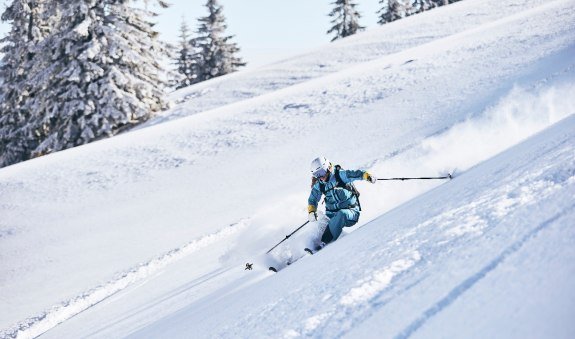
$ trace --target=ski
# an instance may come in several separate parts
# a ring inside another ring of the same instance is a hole
[[[293,261],[289,261],[282,265],[272,266],[269,267],[269,270],[276,273],[279,271],[292,264],[301,258],[301,257]]]
[[[293,264],[304,257],[308,254],[312,255],[313,253],[313,251],[308,248],[305,248],[304,251],[305,253],[302,255],[292,260],[285,263],[284,265],[280,266],[281,265],[274,266],[270,266],[268,269],[268,270],[276,273],[285,268]]]
[[[309,254],[312,255],[313,255],[321,250],[326,246],[324,244],[323,246],[314,248],[313,250],[309,248],[305,248],[304,251]]]

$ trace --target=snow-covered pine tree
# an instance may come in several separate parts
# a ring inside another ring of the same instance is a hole
[[[36,58],[34,51],[35,47],[48,33],[48,25],[44,12],[48,3],[43,0],[14,0],[2,14],[2,21],[11,23],[11,30],[0,42],[3,46],[0,50],[3,54],[0,69],[0,80],[3,84],[0,88],[0,167],[7,166],[30,158],[30,152],[37,144],[33,136],[27,133],[27,126],[30,116],[30,112],[24,108],[28,99],[33,95],[35,90],[28,81],[30,74],[29,70]]]
[[[331,4],[335,6],[328,16],[333,17],[331,22],[333,25],[327,32],[327,34],[336,33],[332,41],[352,35],[365,28],[358,23],[361,16],[355,7],[357,6],[353,0],[337,0]]]
[[[459,1],[461,0],[428,0],[432,3],[432,7],[437,7],[446,5],[454,3]]]
[[[34,81],[43,88],[31,101],[28,107],[34,114],[31,121],[34,132],[42,141],[32,154],[40,155],[72,147],[115,134],[125,129],[147,120],[151,115],[165,106],[163,87],[163,69],[159,61],[167,54],[166,47],[157,40],[157,35],[147,18],[155,14],[145,9],[132,5],[135,1],[123,0],[58,0],[61,19],[56,31],[43,41],[40,46],[45,58],[41,69],[34,70]]]
[[[405,3],[400,0],[380,0],[379,4],[382,4],[382,8],[378,11],[379,17],[378,24],[382,25],[393,21],[398,20],[406,16],[407,16],[407,11]]]
[[[197,37],[192,39],[192,43],[196,50],[194,54],[193,62],[196,66],[194,83],[200,82],[236,71],[238,68],[247,65],[240,58],[236,56],[239,51],[237,44],[230,41],[234,36],[225,36],[226,25],[222,7],[217,0],[207,0],[206,6],[210,15],[197,19],[200,23],[197,33]]]
[[[179,48],[177,52],[177,58],[175,61],[176,68],[178,75],[177,79],[174,80],[176,89],[178,89],[186,87],[194,83],[194,81],[197,76],[195,72],[194,52],[194,48],[191,43],[191,39],[189,33],[189,28],[184,19],[182,19],[182,23],[180,27],[180,39]]]
[[[380,13],[378,23],[383,24],[397,20],[405,17],[423,12],[437,7],[442,6],[456,2],[461,0],[379,0],[383,7],[376,13]]]
[[[426,11],[430,9],[434,6],[431,2],[431,0],[414,0],[411,5],[408,15],[412,15],[420,13]]]

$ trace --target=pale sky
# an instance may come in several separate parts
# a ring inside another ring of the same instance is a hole
[[[228,27],[228,34],[235,35],[233,41],[237,43],[241,50],[239,54],[248,64],[249,68],[265,64],[282,59],[317,48],[329,43],[333,36],[325,34],[331,26],[328,15],[332,8],[332,0],[220,0]],[[182,18],[185,18],[191,31],[195,31],[197,27],[197,18],[208,15],[205,6],[206,0],[166,0],[173,5],[167,9],[158,9],[160,15],[154,20],[158,22],[156,28],[161,34],[162,39],[169,42],[177,42]],[[360,24],[366,27],[372,27],[377,25],[377,11],[380,5],[378,0],[357,0],[357,8],[361,15]],[[3,23],[0,27],[0,33],[3,37],[9,29],[8,25]],[[11,0],[0,0],[3,5],[2,11]]]

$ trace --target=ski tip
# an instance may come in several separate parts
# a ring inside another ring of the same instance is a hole
[[[269,271],[270,271],[277,273],[278,272],[276,268],[272,267],[269,267]]]
[[[311,249],[307,248],[306,248],[303,250],[311,255],[313,255],[313,251]]]

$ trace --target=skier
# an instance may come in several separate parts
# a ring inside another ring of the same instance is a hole
[[[317,240],[315,251],[320,249],[327,244],[335,240],[341,235],[343,227],[349,227],[357,224],[361,209],[358,198],[359,194],[351,182],[358,180],[365,180],[375,184],[378,180],[372,175],[367,172],[359,170],[344,170],[338,165],[333,166],[326,157],[318,157],[311,162],[312,184],[311,192],[308,201],[308,214],[310,222],[318,221],[317,207],[322,195],[325,195],[325,201],[326,215],[319,220],[319,234],[322,238]]]

